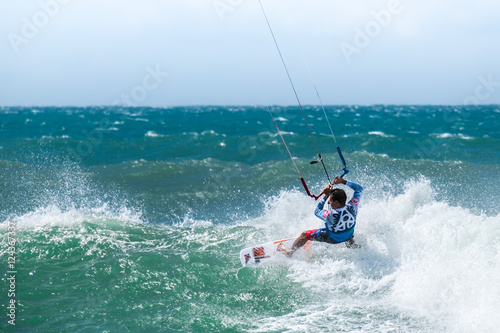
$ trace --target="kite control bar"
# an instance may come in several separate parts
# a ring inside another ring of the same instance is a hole
[[[336,148],[343,165],[343,171],[344,171],[340,177],[342,178],[351,171],[347,169],[346,163],[340,148],[337,144]],[[304,179],[302,177],[300,178],[307,195],[315,199],[316,200],[322,196],[323,192],[316,196],[310,193],[310,191]],[[313,161],[310,162],[310,164],[322,163],[324,169],[330,184],[332,183],[329,177],[321,155],[319,155],[319,160]]]

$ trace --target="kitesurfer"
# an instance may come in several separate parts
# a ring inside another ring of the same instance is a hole
[[[318,204],[314,212],[316,216],[325,222],[325,228],[316,229],[304,231],[296,240],[286,254],[290,256],[301,247],[309,240],[331,243],[336,244],[345,242],[348,248],[356,248],[360,247],[354,242],[354,228],[355,228],[359,202],[362,194],[363,187],[355,183],[347,181],[338,176],[334,180],[332,185],[328,185],[323,190],[324,196]],[[354,194],[351,200],[346,204],[347,196],[343,189],[331,187],[338,184],[343,184],[354,190]],[[327,199],[332,209],[323,209]]]

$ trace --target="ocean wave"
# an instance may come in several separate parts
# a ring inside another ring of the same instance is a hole
[[[260,215],[250,218],[240,217],[226,224],[218,224],[208,217],[195,217],[199,198],[192,196],[184,212],[175,223],[143,223],[141,212],[124,205],[89,204],[81,208],[65,204],[46,205],[12,217],[18,227],[20,261],[30,271],[18,277],[18,284],[33,291],[23,296],[25,318],[35,318],[42,313],[62,326],[74,322],[75,310],[82,316],[91,318],[103,330],[111,320],[119,330],[142,319],[171,331],[198,330],[202,319],[208,322],[200,331],[210,326],[216,331],[224,330],[266,332],[336,331],[345,329],[375,332],[407,330],[411,332],[427,331],[438,332],[493,331],[498,323],[495,311],[499,306],[497,296],[499,273],[499,215],[486,216],[443,201],[430,180],[421,178],[407,182],[396,192],[385,191],[375,182],[367,182],[361,203],[355,237],[362,249],[350,250],[343,245],[313,244],[315,257],[307,260],[292,259],[281,265],[258,269],[240,268],[238,251],[250,244],[296,236],[305,230],[322,227],[322,222],[312,214],[317,203],[298,190],[282,190],[274,195],[261,198],[263,207]],[[238,210],[241,200],[249,200],[247,194],[231,201],[230,209]],[[24,323],[33,330],[46,328],[46,324],[35,321]],[[50,302],[59,304],[57,312],[45,310]],[[87,307],[87,299],[106,307]],[[116,301],[115,308],[105,302]],[[36,297],[38,307],[31,305]]]
[[[143,136],[148,137],[164,137],[164,135],[159,134],[152,130],[149,131]]]
[[[391,138],[395,137],[394,135],[390,135],[383,133],[385,132],[379,131],[369,131],[368,134],[371,135],[383,137],[387,138]]]
[[[435,137],[440,139],[457,138],[465,140],[473,140],[478,138],[473,137],[460,133],[453,134],[451,133],[434,133],[429,135],[432,137]]]
[[[493,310],[500,305],[495,293],[498,288],[495,283],[500,277],[500,265],[497,259],[500,252],[500,232],[497,226],[500,222],[500,215],[488,216],[474,213],[467,209],[438,200],[430,181],[423,179],[407,182],[403,194],[387,194],[381,198],[362,199],[355,236],[362,248],[353,252],[342,245],[314,244],[316,259],[310,262],[296,261],[290,263],[288,277],[322,299],[321,303],[314,302],[282,317],[263,318],[255,331],[299,331],[305,322],[311,330],[320,330],[324,319],[333,324],[339,320],[347,320],[350,312],[378,318],[375,322],[385,322],[394,328],[404,326],[412,322],[412,331],[428,330],[452,332],[467,331],[492,331],[500,324]],[[304,230],[322,227],[321,221],[313,216],[314,204],[299,192],[284,192],[270,200],[263,216],[251,222],[260,232],[249,234],[249,243],[297,236]],[[384,329],[370,326],[370,321],[361,320],[357,322],[365,330],[384,333]],[[394,317],[395,311],[406,315]],[[348,307],[340,306],[347,303]]]
[[[227,137],[227,134],[221,133],[219,133],[214,130],[205,130],[201,132],[200,135],[205,136],[214,136],[219,137],[217,136]]]
[[[264,131],[257,134],[260,136],[264,136],[273,137],[271,138],[279,137],[279,133],[278,132],[274,132]],[[297,135],[297,133],[288,131],[281,131],[279,132],[283,135],[288,135],[293,136]]]
[[[19,230],[39,230],[49,227],[72,227],[80,225],[85,222],[105,222],[142,223],[142,213],[134,209],[130,209],[124,206],[112,210],[108,204],[103,203],[102,206],[90,208],[82,207],[61,207],[56,204],[52,204],[34,209],[35,210],[19,215],[10,217],[0,225],[5,228],[9,222],[14,223]]]
[[[40,138],[42,139],[70,139],[70,136],[68,135],[53,136],[47,135],[45,135]]]

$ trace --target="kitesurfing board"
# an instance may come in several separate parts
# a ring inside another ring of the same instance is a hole
[[[276,262],[281,262],[289,259],[289,257],[284,253],[291,248],[296,238],[291,238],[289,239],[279,240],[256,245],[241,250],[240,255],[240,259],[243,266],[250,267],[255,267]],[[312,245],[309,240],[303,247],[302,249],[298,250],[293,254],[292,258],[303,258],[305,254],[309,258],[312,254]]]

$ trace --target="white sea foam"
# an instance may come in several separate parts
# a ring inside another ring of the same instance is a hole
[[[370,135],[380,136],[386,138],[396,137],[393,135],[389,135],[381,131],[371,131],[367,133]]]
[[[465,140],[472,140],[476,138],[460,133],[456,134],[446,133],[441,133],[439,134],[431,134],[431,136],[436,137],[440,139],[457,138]]]
[[[159,134],[152,130],[148,131],[145,135],[145,137],[163,137],[164,135]]]
[[[274,119],[276,119],[276,121],[278,121],[285,122],[289,120],[283,117],[278,117]]]
[[[183,217],[181,221],[173,224],[174,227],[185,228],[201,228],[214,226],[212,222],[208,220],[200,220],[194,219],[192,215],[193,215],[192,210],[193,209],[189,208]]]
[[[218,136],[227,137],[227,134],[222,133],[222,134],[217,132],[214,130],[204,130],[206,131],[202,131],[201,134],[203,136]]]
[[[421,180],[408,183],[402,194],[390,195],[374,200],[362,199],[355,236],[356,240],[363,248],[349,251],[343,244],[338,245],[314,244],[316,259],[312,261],[290,261],[288,277],[316,296],[299,310],[282,316],[262,319],[255,331],[278,331],[297,332],[303,330],[320,331],[327,326],[330,331],[341,329],[357,332],[369,331],[374,332],[400,331],[404,327],[409,332],[425,331],[450,332],[484,332],[495,331],[500,325],[500,320],[495,312],[500,306],[500,294],[498,282],[500,278],[500,215],[494,216],[477,215],[462,207],[457,207],[435,199],[436,195],[429,181]],[[262,232],[251,237],[249,243],[255,242],[261,237],[276,239],[299,235],[301,231],[321,227],[322,221],[313,216],[314,203],[299,192],[284,192],[269,201],[265,214],[260,218],[250,222]]]
[[[36,230],[54,226],[65,227],[77,226],[84,222],[100,222],[109,221],[133,223],[142,223],[141,218],[142,214],[138,211],[122,206],[116,209],[110,208],[108,204],[102,202],[102,205],[94,207],[78,207],[73,206],[67,207],[62,207],[56,204],[51,204],[37,208],[32,211],[9,218],[8,221],[14,222],[17,229],[21,230],[32,229]],[[5,228],[8,223],[0,223],[0,226]]]

